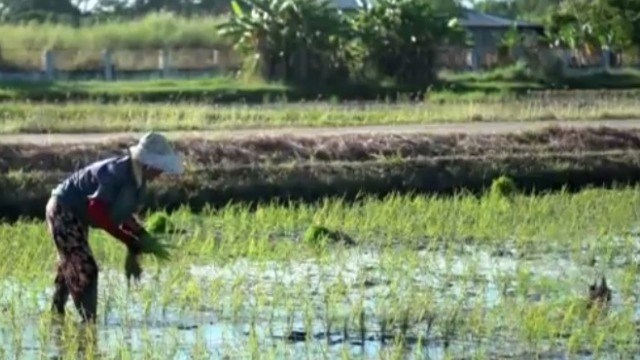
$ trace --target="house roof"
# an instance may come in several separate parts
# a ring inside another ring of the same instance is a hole
[[[465,18],[459,20],[460,26],[471,27],[510,27],[515,24],[519,27],[540,27],[540,25],[525,22],[521,21],[504,18],[470,9],[464,8]]]
[[[519,27],[541,28],[541,25],[505,18],[481,12],[468,8],[464,8],[463,11],[465,15],[459,22],[461,26],[479,28],[483,27],[500,28],[511,27],[514,23]],[[333,0],[337,8],[342,9],[356,9],[364,7],[364,3],[366,3],[370,6],[375,4],[375,0]]]
[[[360,0],[333,0],[333,1],[337,8],[342,9],[354,9],[361,8],[362,4]]]

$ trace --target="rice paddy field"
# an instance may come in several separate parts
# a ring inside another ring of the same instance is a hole
[[[525,194],[503,177],[485,192],[455,191],[453,195],[392,192],[384,197],[364,194],[354,201],[322,196],[318,202],[262,202],[251,205],[237,201],[195,212],[185,206],[173,212],[144,212],[142,219],[173,247],[168,263],[145,257],[141,282],[126,282],[124,246],[101,230],[91,230],[89,240],[100,268],[98,322],[84,326],[70,299],[64,319],[50,313],[56,258],[55,248],[44,221],[37,218],[0,223],[0,291],[0,359],[512,359],[630,359],[640,352],[640,309],[638,279],[640,265],[640,187],[631,184]],[[206,186],[208,190],[197,196],[218,196],[226,191],[258,194],[268,187],[279,191],[322,192],[313,181],[331,186],[444,188],[447,182],[477,185],[506,168],[535,185],[570,169],[576,174],[557,178],[587,178],[596,172],[637,179],[640,130],[607,128],[571,129],[555,127],[521,134],[349,134],[307,137],[290,135],[211,140],[200,137],[175,141],[176,148],[186,156],[188,176],[178,181],[165,180],[158,189],[179,196],[183,185],[195,191]],[[595,93],[588,95],[531,96],[515,100],[471,100],[394,103],[375,102],[233,105],[72,102],[52,103],[0,102],[0,133],[7,134],[199,130],[482,122],[497,121],[639,119],[640,107],[638,96]],[[15,190],[0,189],[2,204],[45,200],[53,180],[92,160],[112,155],[129,144],[124,139],[92,144],[1,144],[0,183]],[[565,156],[574,159],[543,168],[544,159]]]
[[[297,127],[315,127],[451,123],[498,121],[514,122],[566,120],[626,119],[640,117],[640,98],[637,94],[620,92],[609,94],[598,92],[585,92],[578,95],[569,93],[565,94],[532,95],[516,99],[426,101],[393,103],[377,102],[361,102],[339,103],[332,102],[280,103],[249,105],[236,104],[220,105],[209,105],[202,103],[180,103],[148,104],[137,102],[122,102],[107,104],[93,102],[39,103],[35,106],[28,102],[0,102],[0,133],[70,133],[131,131],[212,130]]]
[[[638,267],[640,242],[635,230],[640,219],[640,188],[631,187],[609,190],[593,189],[574,194],[560,193],[536,196],[508,195],[495,191],[480,197],[462,194],[451,197],[423,196],[391,196],[381,199],[367,198],[357,204],[331,199],[317,205],[263,205],[251,210],[240,204],[196,214],[184,210],[168,215],[168,222],[176,230],[163,234],[175,247],[168,264],[145,259],[142,282],[128,285],[123,272],[125,248],[98,230],[90,233],[90,241],[101,268],[99,320],[95,326],[81,326],[70,302],[65,320],[51,316],[48,311],[55,257],[52,240],[47,236],[45,223],[37,221],[0,225],[0,256],[9,260],[0,264],[2,287],[0,299],[0,339],[3,359],[75,358],[100,359],[322,358],[449,359],[541,358],[552,359],[633,358],[638,352]],[[612,300],[601,304],[599,292],[603,276]],[[329,229],[324,233],[311,225]]]

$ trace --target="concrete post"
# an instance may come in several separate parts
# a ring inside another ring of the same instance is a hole
[[[167,49],[161,49],[159,52],[159,69],[161,73],[162,77],[168,77],[170,73],[170,51]]]
[[[469,51],[469,64],[473,72],[479,70],[480,66],[480,55],[478,50],[474,47],[472,47]]]
[[[221,63],[221,59],[220,52],[218,49],[213,49],[213,60],[214,66],[216,70],[219,74],[225,73],[224,64],[225,63]]]
[[[56,67],[55,62],[55,54],[53,50],[48,49],[44,51],[43,56],[43,60],[42,64],[43,66],[43,70],[47,79],[50,80],[54,80],[55,76]]]
[[[113,80],[113,76],[112,53],[109,49],[105,49],[102,53],[102,61],[104,68],[104,76],[106,81],[111,81]]]
[[[611,67],[611,50],[608,48],[607,48],[603,50],[601,55],[602,57],[602,64],[605,70],[605,71],[609,71]]]

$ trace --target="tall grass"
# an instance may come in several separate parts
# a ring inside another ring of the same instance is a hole
[[[78,27],[62,24],[50,24],[28,23],[16,25],[12,24],[0,24],[0,48],[4,56],[20,49],[36,50],[51,49],[101,50],[105,48],[118,49],[154,49],[166,46],[175,47],[214,47],[222,43],[215,30],[216,27],[224,18],[211,16],[188,18],[182,17],[169,13],[152,13],[137,20],[125,21],[110,21]]]
[[[145,68],[157,66],[158,56],[158,49],[173,48],[203,49],[200,53],[191,51],[187,55],[193,59],[186,59],[199,65],[207,62],[206,56],[211,54],[213,49],[218,49],[226,44],[217,34],[216,27],[223,19],[219,17],[206,16],[187,18],[168,13],[153,13],[137,20],[120,21],[114,20],[75,27],[67,24],[42,23],[0,24],[0,66],[17,69],[41,69],[43,64],[43,50],[48,49],[56,50],[56,66],[60,69],[76,69],[101,67],[102,50],[110,49],[114,52],[113,62],[121,68]],[[179,55],[173,55],[179,59]]]

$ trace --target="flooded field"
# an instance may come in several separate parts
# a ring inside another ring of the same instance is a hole
[[[70,300],[65,320],[49,315],[55,259],[54,248],[43,223],[34,222],[0,226],[0,254],[5,260],[0,266],[0,358],[9,359],[222,359],[260,358],[271,359],[492,359],[499,358],[536,359],[631,359],[639,352],[640,306],[637,274],[640,261],[640,237],[635,230],[640,220],[640,188],[612,190],[590,190],[583,193],[511,198],[460,196],[454,198],[394,197],[351,204],[330,200],[319,206],[264,206],[253,212],[236,205],[198,215],[183,211],[170,215],[170,221],[185,232],[165,235],[176,245],[171,262],[160,264],[151,259],[145,262],[142,283],[127,285],[124,274],[124,247],[98,230],[91,233],[91,243],[101,268],[99,318],[96,327],[83,327]],[[311,223],[348,233],[354,243],[304,236]]]

